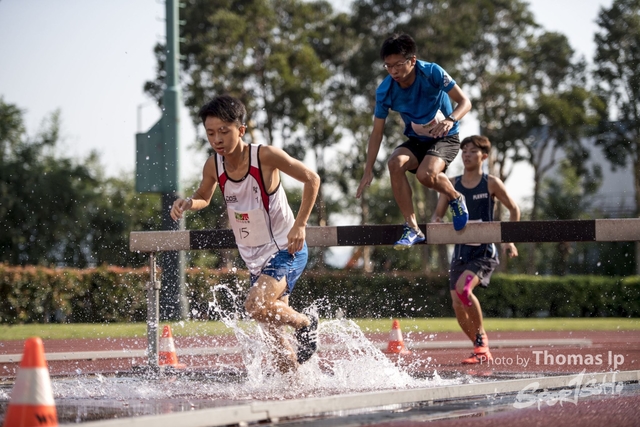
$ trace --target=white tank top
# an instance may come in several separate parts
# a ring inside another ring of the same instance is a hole
[[[277,252],[287,248],[288,241],[287,236],[295,221],[292,211],[288,203],[286,194],[280,183],[272,194],[267,193],[260,167],[259,154],[260,144],[250,144],[248,148],[250,161],[247,173],[239,180],[233,180],[226,173],[224,166],[224,158],[216,154],[216,168],[218,181],[226,203],[230,226],[233,231],[239,251],[250,272],[255,275],[259,275],[266,262]]]

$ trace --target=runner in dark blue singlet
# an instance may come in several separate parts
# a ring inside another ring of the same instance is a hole
[[[450,268],[450,290],[454,309],[459,325],[473,343],[474,351],[470,357],[461,362],[466,364],[489,363],[493,360],[489,347],[487,335],[483,323],[481,306],[473,291],[476,286],[487,287],[492,273],[498,264],[498,254],[494,243],[488,244],[459,244],[455,245]],[[469,215],[469,222],[479,221],[486,222],[494,220],[494,211],[495,199],[499,200],[509,212],[511,221],[520,221],[520,209],[507,192],[503,182],[499,178],[482,172],[482,164],[488,157],[491,147],[490,141],[484,136],[472,136],[464,139],[461,143],[462,158],[464,166],[464,174],[450,179],[455,189],[465,197]],[[433,222],[441,222],[447,208],[448,200],[441,196],[432,219]],[[514,243],[503,243],[504,250],[511,257],[519,255]]]

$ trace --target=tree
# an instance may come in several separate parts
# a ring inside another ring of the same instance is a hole
[[[600,29],[595,38],[597,47],[594,62],[595,69],[594,76],[599,89],[608,101],[610,115],[601,121],[599,128],[598,144],[603,147],[606,156],[613,166],[625,166],[629,161],[634,172],[634,180],[636,211],[636,216],[640,215],[640,0],[615,0],[610,8],[602,8],[596,21]],[[636,269],[640,274],[640,242],[636,242]]]
[[[162,216],[159,208],[160,204],[160,194],[141,194],[136,192],[133,176],[122,178],[109,178],[105,180],[99,180],[96,190],[99,196],[94,202],[96,206],[92,208],[89,222],[86,229],[87,253],[91,258],[91,263],[99,265],[103,264],[123,266],[137,266],[144,265],[149,258],[145,254],[130,252],[129,247],[129,238],[132,231],[162,230]]]
[[[0,109],[4,111],[0,116],[10,119],[2,125],[3,133],[12,139],[2,142],[3,147],[11,147],[10,151],[4,151],[0,168],[0,180],[2,187],[0,198],[2,226],[4,230],[0,239],[2,249],[1,260],[14,264],[40,264],[77,263],[81,265],[86,260],[81,251],[83,237],[78,231],[86,225],[87,216],[82,213],[88,199],[92,198],[91,189],[94,178],[86,167],[76,164],[70,159],[55,159],[51,153],[59,138],[59,112],[54,113],[45,124],[43,129],[34,139],[28,139],[24,133],[21,115],[16,115],[16,107],[1,102]]]
[[[396,32],[407,32],[417,41],[419,59],[437,63],[452,73],[463,54],[470,47],[469,34],[478,29],[476,2],[451,1],[439,1],[425,2],[409,0],[356,0],[352,5],[351,27],[357,36],[351,55],[345,63],[346,89],[351,95],[350,110],[345,112],[345,117],[350,121],[343,124],[345,131],[355,142],[350,151],[343,159],[344,170],[349,170],[349,182],[343,181],[342,186],[352,200],[355,187],[362,176],[363,166],[365,162],[368,137],[371,131],[375,99],[375,89],[387,74],[379,57],[379,49],[384,39]],[[379,157],[380,161],[405,139],[403,135],[404,126],[398,114],[391,114],[386,121],[385,136]],[[417,208],[416,212],[419,222],[428,221],[435,206],[435,196],[425,193],[422,185],[416,184],[414,190]],[[371,222],[373,210],[378,209],[380,201],[365,193],[358,203],[362,224]],[[431,256],[435,251],[447,249],[443,247],[426,247],[423,253],[422,266],[431,269],[430,259],[447,259],[441,256]],[[381,162],[375,165],[374,175],[380,178],[386,169],[386,164]],[[370,266],[369,250],[364,252],[364,266]],[[409,254],[394,255],[409,258]],[[444,262],[440,268],[447,268]],[[372,252],[379,252],[377,247]]]
[[[539,215],[540,193],[541,184],[546,174],[552,171],[562,159],[570,159],[575,166],[577,173],[582,175],[589,173],[586,165],[589,158],[590,148],[585,146],[585,141],[599,117],[602,110],[602,105],[599,98],[580,86],[574,86],[566,90],[555,94],[541,94],[537,100],[537,106],[527,112],[525,124],[530,133],[522,140],[521,146],[525,153],[523,156],[533,168],[534,174],[533,204],[530,215],[530,220],[537,220]],[[594,165],[594,173],[598,174],[600,165]]]
[[[325,2],[306,3],[299,0],[227,0],[187,2],[181,11],[184,24],[181,28],[182,77],[185,103],[190,110],[195,123],[200,123],[197,114],[200,107],[216,94],[231,93],[238,97],[247,105],[249,128],[259,131],[269,145],[280,139],[285,140],[308,123],[311,114],[310,106],[321,99],[320,84],[329,76],[316,51],[316,47],[325,43],[324,39],[318,36],[318,28],[326,24],[326,18],[331,12],[331,6]],[[160,102],[163,85],[164,46],[157,45],[158,74],[156,80],[145,85],[145,90]]]
[[[516,145],[515,150],[523,160],[530,164],[534,172],[533,195],[533,202],[529,216],[531,220],[538,220],[541,189],[541,185],[547,174],[553,172],[559,161],[568,157],[577,167],[577,171],[582,174],[587,172],[586,166],[590,151],[585,145],[585,138],[589,136],[602,113],[604,108],[600,97],[586,89],[585,62],[580,58],[574,58],[574,52],[564,35],[551,32],[544,32],[528,40],[528,47],[525,51],[520,71],[524,87],[524,91],[519,103],[520,110],[514,130],[520,129],[520,135],[515,139]],[[539,245],[533,244],[529,252],[528,272],[532,274],[535,267],[534,257]]]
[[[541,199],[540,206],[540,217],[544,220],[563,220],[586,219],[590,206],[589,196],[595,194],[601,182],[602,177],[599,168],[592,174],[581,172],[581,163],[576,163],[564,158],[557,166],[559,179],[546,179],[541,186],[544,195]],[[553,248],[542,258],[545,264],[538,267],[537,271],[544,271],[546,266],[551,274],[558,275],[566,275],[568,272],[569,256],[574,251],[575,243],[563,242],[557,242],[546,246]]]
[[[489,160],[489,171],[506,182],[516,164],[523,160],[519,150],[518,141],[523,138],[523,114],[527,105],[527,97],[530,92],[525,77],[528,64],[526,58],[529,42],[538,27],[527,4],[519,0],[506,0],[502,1],[477,2],[481,10],[477,13],[482,31],[472,32],[473,37],[470,49],[464,56],[459,65],[460,73],[465,76],[473,107],[480,124],[480,133],[492,141],[492,151]],[[501,220],[501,207],[499,203],[496,209],[496,219]]]
[[[326,162],[326,150],[339,142],[342,136],[336,125],[336,116],[333,112],[337,106],[349,102],[337,88],[341,84],[336,71],[351,39],[345,14],[334,14],[331,5],[324,1],[309,2],[298,0],[236,0],[232,1],[194,1],[187,4],[182,13],[185,23],[181,30],[183,60],[181,61],[186,105],[191,110],[195,124],[199,122],[196,114],[201,105],[217,94],[230,93],[239,97],[247,105],[249,132],[247,141],[281,145],[293,157],[314,162],[322,183],[326,183],[337,170]],[[320,225],[327,225],[333,202],[322,184],[318,196],[314,215]],[[164,48],[160,45],[156,49],[159,66],[157,80],[146,85],[146,91],[160,101],[163,75]]]
[[[133,188],[133,180],[103,179],[97,156],[93,154],[85,159],[76,159],[58,155],[57,150],[59,141],[60,113],[56,112],[45,120],[41,131],[34,137],[29,137],[25,130],[20,109],[0,99],[0,230],[0,262],[21,265],[31,264],[82,267],[104,263],[139,266],[143,261],[141,255],[132,253],[128,249],[129,232],[133,230],[157,228],[160,213],[152,208],[147,196],[135,195]]]

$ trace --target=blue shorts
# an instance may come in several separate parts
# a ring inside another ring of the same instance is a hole
[[[286,277],[287,288],[282,296],[289,295],[293,290],[295,284],[304,270],[306,266],[308,258],[308,249],[305,241],[303,248],[299,251],[292,255],[285,249],[281,250],[273,255],[272,257],[263,268],[260,275],[255,275],[251,274],[251,285],[253,286],[261,275],[266,275],[275,278],[278,282],[284,277]]]

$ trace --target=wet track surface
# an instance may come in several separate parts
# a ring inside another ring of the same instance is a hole
[[[181,362],[187,364],[187,369],[176,374],[166,373],[156,377],[133,371],[134,366],[145,366],[145,359],[128,357],[88,360],[53,360],[49,364],[60,423],[76,423],[95,420],[192,411],[208,408],[252,403],[258,401],[273,401],[374,391],[482,383],[522,378],[534,380],[540,376],[597,372],[611,372],[615,362],[618,371],[640,370],[640,331],[617,331],[612,332],[564,332],[494,333],[490,334],[494,358],[502,358],[501,364],[468,367],[458,363],[471,349],[465,347],[463,334],[405,334],[405,343],[413,352],[408,355],[385,355],[370,347],[360,358],[354,357],[354,350],[339,345],[324,336],[325,350],[319,354],[312,369],[301,374],[311,381],[306,384],[304,378],[294,379],[303,386],[287,388],[286,382],[293,379],[256,377],[256,371],[244,368],[242,355],[229,351],[240,344],[233,336],[210,338],[175,338]],[[351,411],[308,418],[270,420],[275,424],[294,425],[303,423],[321,426],[346,425],[411,425],[428,422],[444,425],[497,425],[501,424],[542,425],[545,418],[571,416],[582,425],[603,425],[600,413],[605,410],[613,421],[607,425],[637,425],[640,393],[636,382],[623,384],[618,393],[602,393],[581,398],[575,402],[554,402],[553,396],[542,397],[541,405],[518,409],[514,407],[516,393],[498,393],[483,397],[444,400],[380,409]],[[47,353],[142,349],[144,340],[105,340],[44,341]],[[6,410],[17,363],[0,362],[0,418]],[[0,355],[21,352],[22,342],[0,341]],[[389,334],[366,334],[366,341],[383,348]],[[187,350],[205,346],[221,349],[217,354],[189,354]],[[632,414],[634,424],[625,424]],[[372,380],[372,372],[383,373]],[[353,360],[353,364],[344,363],[344,358]],[[537,345],[526,346],[527,340]]]

